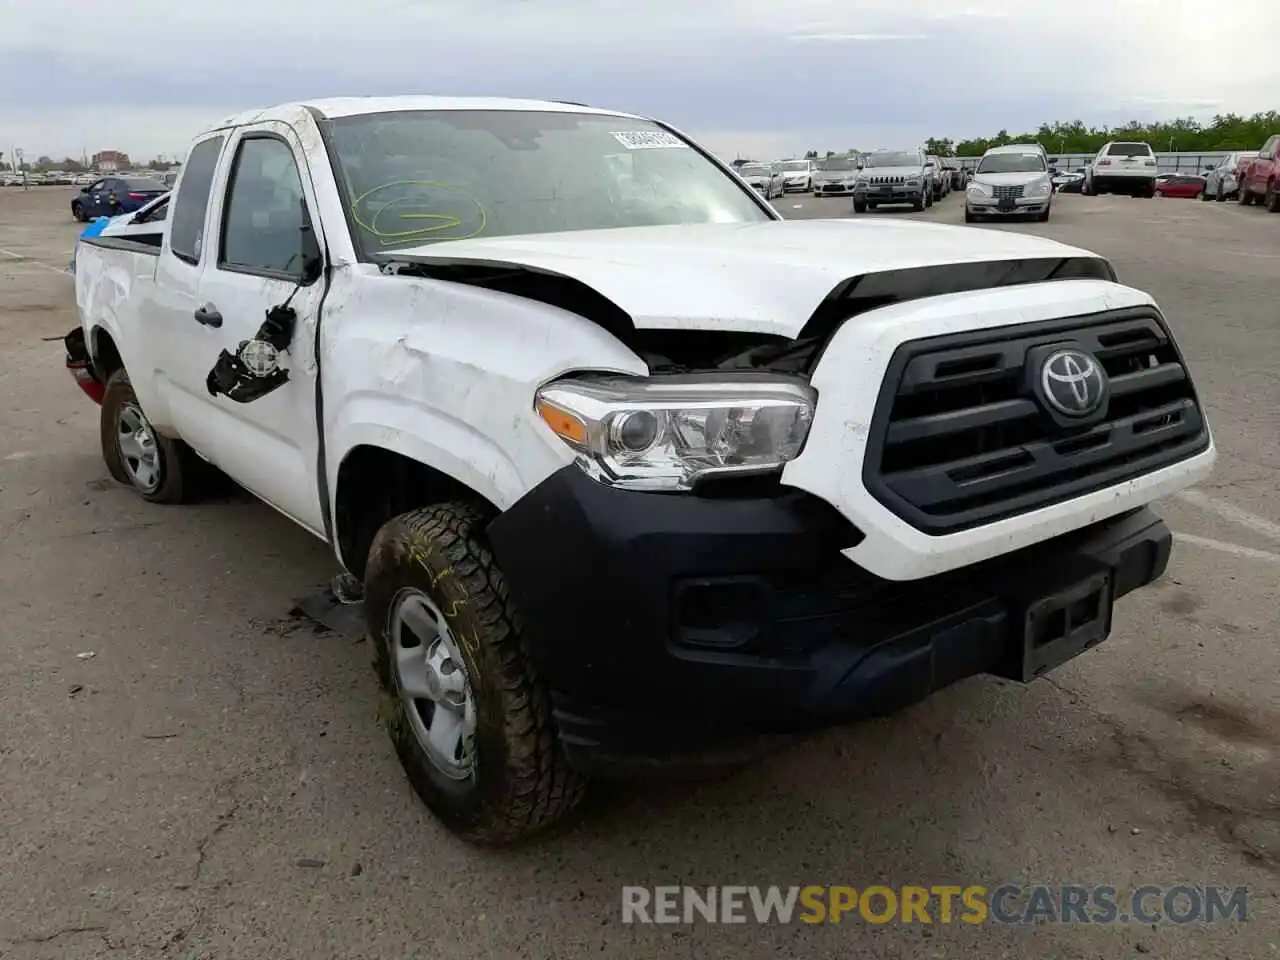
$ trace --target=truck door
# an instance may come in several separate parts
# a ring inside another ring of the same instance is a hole
[[[318,483],[314,330],[324,286],[311,253],[324,249],[304,153],[291,127],[272,121],[234,131],[223,155],[209,200],[206,249],[201,261],[194,306],[181,321],[186,324],[181,355],[168,357],[174,367],[171,412],[180,433],[195,448],[242,485],[321,537],[324,522]]]

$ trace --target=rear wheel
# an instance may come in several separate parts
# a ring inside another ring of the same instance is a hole
[[[121,369],[111,375],[104,392],[100,415],[100,438],[103,459],[113,479],[132,486],[143,499],[152,502],[173,504],[190,502],[198,498],[216,473],[183,442],[166,438],[156,432],[141,407],[125,371]]]
[[[1246,184],[1242,183],[1238,188],[1237,199],[1238,205],[1247,206],[1253,204],[1253,199],[1252,195],[1248,190]]]
[[[377,674],[388,697],[384,720],[408,779],[427,807],[454,832],[470,842],[489,845],[509,844],[552,824],[574,809],[584,794],[584,781],[569,767],[556,735],[549,694],[525,655],[518,614],[508,594],[504,576],[481,536],[487,517],[474,505],[453,501],[396,516],[382,527],[372,545],[366,572],[365,607],[368,631],[375,641]]]
[[[71,207],[73,215],[78,222],[87,222],[88,218],[80,201],[77,200],[72,202]]]

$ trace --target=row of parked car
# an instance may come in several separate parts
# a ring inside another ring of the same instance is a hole
[[[1080,188],[1086,194],[1122,193],[1148,197],[1177,197],[1198,198],[1205,202],[1234,200],[1243,205],[1259,204],[1272,212],[1280,212],[1280,133],[1270,137],[1259,151],[1234,151],[1217,163],[1205,167],[1202,173],[1159,173],[1155,153],[1146,142],[1113,142],[1105,145],[1093,161],[1083,171]]]
[[[893,151],[885,150],[862,155],[833,156],[823,159],[788,160],[769,162],[748,162],[739,166],[738,173],[766,198],[771,200],[791,192],[812,193],[816,196],[856,196],[860,186],[877,188],[869,191],[866,200],[871,206],[889,202],[910,203],[920,210],[944,198],[955,188],[963,188],[967,181],[968,173],[956,163],[918,150]]]

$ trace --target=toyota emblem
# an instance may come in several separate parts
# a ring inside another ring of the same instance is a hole
[[[1053,352],[1043,362],[1040,372],[1041,387],[1045,401],[1057,412],[1070,417],[1085,417],[1097,411],[1104,398],[1106,384],[1103,371],[1095,358],[1087,353],[1076,349],[1062,349]]]

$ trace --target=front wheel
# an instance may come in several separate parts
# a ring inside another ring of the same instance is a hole
[[[173,504],[190,502],[197,499],[215,472],[185,444],[165,437],[156,432],[141,407],[125,371],[121,368],[108,379],[100,410],[100,436],[102,456],[111,476],[118,481],[130,485],[144,499],[151,502]]]
[[[1050,219],[1051,211],[1051,207],[1046,207],[1045,211],[1044,211],[1037,216],[1037,220],[1040,222],[1048,222]]]
[[[971,210],[966,207],[964,215],[965,223],[971,224],[977,222],[977,218]]]
[[[867,210],[867,204],[863,201],[854,200],[853,205],[853,209],[856,214],[864,214]]]
[[[1277,184],[1273,181],[1268,184],[1264,202],[1266,211],[1273,213],[1280,213],[1280,190],[1277,189]]]
[[[926,204],[925,198],[923,194],[912,201],[912,209],[917,212],[921,211],[925,208]]]
[[[374,539],[365,576],[365,609],[368,632],[375,640],[377,673],[388,697],[384,720],[407,777],[426,806],[452,831],[467,841],[487,845],[509,844],[549,826],[572,811],[584,795],[584,781],[569,766],[556,735],[549,694],[526,655],[520,636],[521,626],[502,573],[482,537],[486,516],[474,505],[452,501],[413,511],[388,520]]]
[[[87,222],[89,218],[85,212],[82,204],[78,201],[72,201],[71,208],[74,218],[79,222]]]

